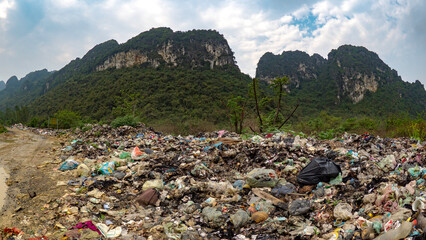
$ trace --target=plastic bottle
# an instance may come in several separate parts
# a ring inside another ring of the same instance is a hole
[[[410,234],[411,231],[413,226],[411,222],[403,221],[405,222],[402,222],[401,226],[395,229],[389,231],[375,239],[376,240],[397,240],[402,239],[406,237]]]

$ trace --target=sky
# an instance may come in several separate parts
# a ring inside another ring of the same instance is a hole
[[[241,0],[219,0],[209,1],[187,0],[42,0],[0,0],[0,79],[5,81],[15,74],[19,79],[33,71],[46,68],[50,71],[60,69],[74,59],[82,56],[97,44],[113,39],[122,43],[135,36],[154,27],[169,27],[176,31],[186,31],[194,29],[215,29],[224,35],[235,54],[238,65],[242,71],[254,77],[258,60],[266,52],[277,54],[290,50],[300,50],[312,54],[317,53],[326,58],[329,52],[344,44],[362,46],[377,53],[384,62],[397,71],[404,81],[412,82],[419,80],[426,85],[426,1],[422,0]]]

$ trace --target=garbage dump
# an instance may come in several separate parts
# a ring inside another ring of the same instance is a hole
[[[291,132],[279,132],[246,138],[236,134],[224,131],[204,133],[188,136],[165,135],[142,125],[136,128],[125,126],[114,129],[106,125],[93,125],[89,130],[70,132],[64,137],[63,148],[57,155],[56,167],[69,177],[69,182],[60,182],[68,192],[55,202],[46,203],[46,210],[53,214],[53,219],[42,222],[48,230],[43,236],[35,233],[30,237],[40,239],[266,239],[425,239],[426,224],[425,169],[426,143],[406,138],[392,139],[369,135],[347,135],[331,140],[321,140],[303,137]],[[3,239],[23,239],[19,229],[10,227],[2,232]]]

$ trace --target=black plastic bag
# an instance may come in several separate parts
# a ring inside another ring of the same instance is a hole
[[[320,157],[312,160],[306,167],[302,169],[297,177],[298,184],[307,185],[315,185],[321,182],[329,182],[333,178],[337,177],[341,170],[340,166],[329,159],[324,157]]]

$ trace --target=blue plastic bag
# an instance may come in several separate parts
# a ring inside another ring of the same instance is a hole
[[[66,160],[60,167],[59,170],[64,171],[71,170],[77,168],[77,167],[79,164],[78,162],[72,159],[68,159],[70,160]]]

